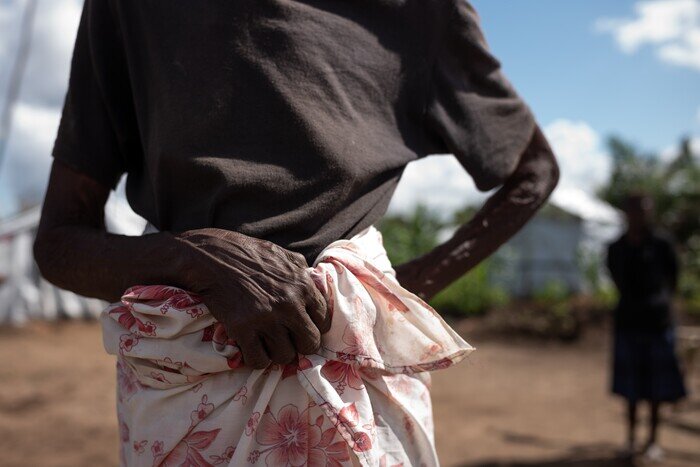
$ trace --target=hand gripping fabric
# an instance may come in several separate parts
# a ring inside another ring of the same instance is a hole
[[[332,312],[332,328],[322,336],[322,345],[317,354],[299,355],[296,363],[255,370],[247,367],[236,345],[195,294],[170,286],[134,286],[125,292],[120,302],[109,305],[101,316],[106,351],[117,356],[117,406],[121,437],[121,464],[132,466],[205,466],[216,465],[319,466],[438,465],[434,445],[429,371],[448,367],[464,358],[474,349],[449,327],[429,305],[399,284],[382,244],[381,233],[372,225],[349,240],[337,240],[326,247],[308,270]]]

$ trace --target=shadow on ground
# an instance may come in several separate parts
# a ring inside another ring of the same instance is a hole
[[[506,442],[559,450],[566,453],[558,457],[552,457],[522,461],[485,460],[465,464],[461,467],[533,467],[537,466],[548,467],[634,467],[642,465],[632,457],[621,455],[618,450],[619,446],[606,443],[573,445],[569,442],[532,435],[505,431],[499,431],[500,435]],[[666,459],[686,462],[700,465],[700,455],[683,451],[666,449]]]
[[[527,467],[531,466],[552,467],[568,467],[572,466],[577,467],[635,467],[636,465],[632,459],[620,459],[600,458],[578,459],[562,458],[560,459],[536,460],[525,462],[510,462],[506,461],[492,462],[481,462],[466,464],[462,467]]]

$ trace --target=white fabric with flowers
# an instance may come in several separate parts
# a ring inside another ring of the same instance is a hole
[[[399,284],[384,249],[380,232],[372,225],[349,240],[337,240],[326,247],[308,270],[327,302],[332,316],[332,329],[322,337],[322,345],[317,354],[298,356],[298,361],[290,365],[271,365],[263,370],[252,370],[243,363],[239,349],[195,294],[170,286],[134,286],[125,292],[120,302],[111,304],[101,315],[105,349],[117,357],[117,406],[121,437],[121,464],[131,466],[210,466],[214,465],[321,466],[431,466],[438,465],[434,444],[429,371],[447,367],[462,359],[474,349],[450,328],[428,304]]]

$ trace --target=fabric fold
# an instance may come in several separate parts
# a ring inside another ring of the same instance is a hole
[[[426,302],[399,285],[382,243],[381,233],[373,225],[348,240],[339,240],[325,247],[308,271],[325,298],[332,316],[331,330],[322,336],[321,349],[314,355],[300,355],[293,365],[271,365],[262,371],[247,368],[239,350],[197,295],[169,286],[134,286],[125,292],[120,303],[111,304],[101,315],[105,350],[117,356],[118,386],[118,412],[122,433],[122,464],[129,465],[394,465],[438,465],[433,445],[432,416],[429,393],[429,372],[456,364],[473,350]]]

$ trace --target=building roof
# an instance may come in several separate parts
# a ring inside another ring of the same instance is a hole
[[[588,222],[611,225],[621,225],[623,221],[623,216],[618,210],[606,202],[577,188],[560,187],[555,190],[550,199],[549,202],[559,208]]]

